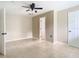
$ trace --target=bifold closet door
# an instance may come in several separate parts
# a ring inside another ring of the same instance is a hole
[[[69,12],[68,15],[68,44],[75,47],[79,47],[79,11],[72,11],[74,12]]]
[[[0,53],[4,55],[6,55],[6,48],[5,43],[6,45],[5,41],[6,31],[6,25],[5,12],[5,8],[1,9],[0,10]]]

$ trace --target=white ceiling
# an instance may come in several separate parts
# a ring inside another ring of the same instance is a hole
[[[0,1],[0,8],[6,8],[7,14],[11,14],[22,15],[27,15],[28,16],[30,14],[27,14],[31,12],[26,12],[26,8],[21,7],[21,6],[25,5],[29,6],[28,5],[33,2],[36,3],[36,7],[43,7],[43,10],[39,10],[37,14],[33,13],[33,15],[36,15],[50,10],[56,10],[56,11],[68,8],[74,6],[79,5],[79,1]]]

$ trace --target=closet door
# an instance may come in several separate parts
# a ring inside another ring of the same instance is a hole
[[[6,49],[5,43],[5,39],[6,31],[6,27],[5,14],[5,9],[3,8],[4,9],[0,9],[0,53],[4,55],[6,55],[6,50],[5,47]]]
[[[68,15],[68,44],[75,47],[79,47],[79,11],[74,11],[76,12],[69,12]]]

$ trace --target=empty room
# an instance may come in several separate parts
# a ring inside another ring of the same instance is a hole
[[[0,1],[0,58],[79,58],[79,1]]]

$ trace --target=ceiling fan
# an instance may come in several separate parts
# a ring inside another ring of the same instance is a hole
[[[27,8],[29,9],[25,11],[34,11],[34,9],[36,14],[37,12],[37,10],[42,10],[44,8],[39,7],[35,7],[35,3],[33,3],[28,6],[23,6],[21,7]]]

